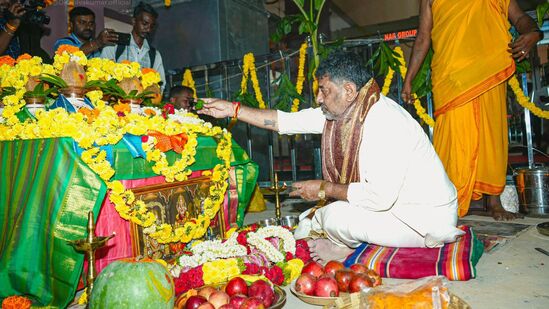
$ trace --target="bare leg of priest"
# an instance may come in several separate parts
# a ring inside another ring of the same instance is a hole
[[[320,238],[322,239],[317,239],[307,241],[311,254],[311,258],[319,263],[324,264],[332,260],[342,261],[350,254],[355,250],[348,247],[342,247],[337,245],[328,239]]]
[[[518,218],[524,218],[523,214],[517,213],[512,213],[505,210],[501,204],[500,195],[487,195],[487,204],[488,210],[493,218],[497,221],[509,221]]]

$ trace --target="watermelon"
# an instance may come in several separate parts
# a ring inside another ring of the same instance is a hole
[[[106,309],[111,308],[153,308],[157,309],[165,308],[173,309],[174,305],[175,292],[173,279],[170,274],[163,265],[150,259],[137,261],[134,259],[126,259],[113,262],[103,269],[95,281],[91,295],[89,304],[90,308]]]

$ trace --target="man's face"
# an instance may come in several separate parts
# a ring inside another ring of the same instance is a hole
[[[80,16],[76,16],[71,23],[72,31],[77,37],[86,41],[90,40],[95,34],[95,19],[93,15],[84,15]]]
[[[3,14],[4,11],[9,9],[13,2],[13,0],[0,0],[0,14],[4,15]]]
[[[144,12],[137,16],[133,21],[133,32],[135,32],[140,38],[145,39],[148,37],[153,30],[156,24],[156,18],[152,15],[148,13]]]
[[[345,91],[343,85],[340,85],[332,81],[329,76],[325,75],[319,79],[319,89],[317,97],[317,102],[320,106],[323,112],[328,120],[334,120],[344,113],[348,106],[344,95]]]
[[[184,91],[179,94],[175,95],[171,98],[171,102],[173,103],[176,108],[190,110],[191,106],[190,105],[193,100],[193,94],[187,91]]]

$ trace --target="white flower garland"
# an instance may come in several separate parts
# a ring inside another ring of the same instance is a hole
[[[256,233],[252,232],[248,234],[248,243],[253,246],[266,255],[269,260],[275,263],[281,262],[285,260],[285,255],[283,254],[268,241],[265,239],[271,237],[277,237],[282,240],[283,244],[283,248],[285,252],[289,252],[295,255],[295,240],[291,232],[284,228],[279,226],[272,226],[259,229]]]
[[[214,260],[238,257],[245,256],[247,253],[247,248],[237,243],[237,239],[238,233],[233,233],[229,239],[222,243],[221,240],[216,240],[201,242],[191,248],[192,256],[181,256],[179,260],[179,265],[184,268],[188,267],[192,268]]]

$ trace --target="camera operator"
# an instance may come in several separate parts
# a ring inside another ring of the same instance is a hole
[[[9,55],[15,59],[21,55],[21,48],[18,37],[16,36],[16,32],[21,23],[21,18],[26,12],[25,7],[18,2],[10,0],[0,0],[0,27],[2,31],[0,31],[0,55]]]
[[[69,21],[71,28],[71,32],[70,36],[57,40],[54,46],[54,52],[62,45],[72,45],[80,48],[88,58],[100,57],[102,47],[109,45],[115,45],[118,39],[118,35],[111,29],[105,29],[94,39],[96,25],[94,12],[90,9],[85,7],[74,7],[69,14]]]
[[[166,82],[165,73],[160,52],[150,45],[149,40],[150,35],[155,27],[158,14],[152,6],[145,3],[141,2],[135,7],[132,21],[133,27],[129,41],[129,45],[119,44],[115,46],[108,46],[104,48],[101,53],[101,57],[110,59],[118,62],[122,60],[127,60],[137,62],[144,68],[151,68],[155,70],[160,74],[162,83],[161,87],[163,92]]]

